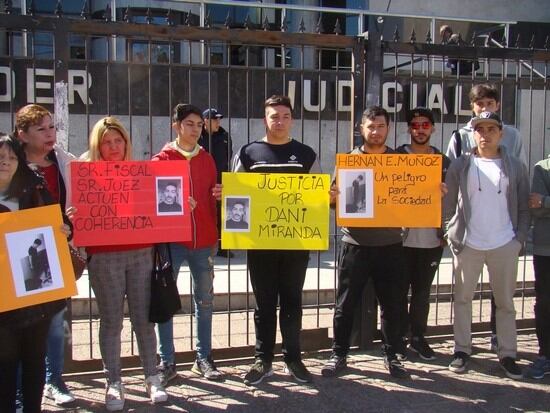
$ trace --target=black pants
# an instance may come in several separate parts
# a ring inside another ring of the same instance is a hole
[[[535,309],[535,315],[536,331],[539,344],[539,355],[550,359],[550,256],[533,255],[533,260],[535,276],[535,292],[536,296]]]
[[[394,355],[400,343],[400,313],[403,297],[407,294],[405,279],[403,275],[404,265],[402,244],[395,244],[384,246],[359,246],[343,242],[340,258],[339,282],[334,319],[334,338],[333,349],[335,353],[341,356],[345,356],[349,350],[354,314],[361,297],[364,288],[369,278],[373,279],[376,298],[380,305],[381,326],[385,353],[389,355]]]
[[[289,362],[301,359],[300,344],[300,334],[302,319],[302,293],[309,256],[309,251],[272,250],[248,250],[247,257],[250,274],[250,279],[256,301],[256,306],[254,316],[256,338],[255,357],[270,363],[273,359],[276,334],[277,318],[277,304],[279,301],[280,309],[279,321],[282,338],[282,350],[285,361]]]
[[[416,337],[424,336],[427,328],[427,321],[429,313],[431,286],[436,272],[439,266],[443,251],[443,247],[429,248],[418,248],[404,247],[406,288],[411,290],[410,305],[409,307],[407,297],[405,294],[401,309],[401,319],[402,323],[401,332],[401,337],[406,337],[410,328],[411,336]]]
[[[45,382],[45,360],[47,336],[51,319],[46,319],[23,328],[5,327],[0,325],[0,413],[15,413],[15,406],[18,368],[21,364],[22,376],[22,389],[25,413],[40,413],[43,390]]]

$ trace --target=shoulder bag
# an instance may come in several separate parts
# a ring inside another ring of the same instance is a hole
[[[151,278],[151,292],[149,318],[150,321],[156,323],[162,323],[171,319],[181,308],[181,303],[172,264],[170,249],[168,244],[156,244],[154,247],[154,263]]]

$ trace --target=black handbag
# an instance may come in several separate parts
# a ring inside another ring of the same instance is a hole
[[[162,323],[171,319],[181,308],[181,303],[172,264],[170,249],[168,244],[157,244],[154,248],[154,263],[151,278],[151,292],[149,318],[150,322]]]

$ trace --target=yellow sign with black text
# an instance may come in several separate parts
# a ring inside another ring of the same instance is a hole
[[[300,250],[327,250],[329,245],[329,200],[330,178],[329,174],[276,174],[254,173],[222,173],[223,190],[222,195],[222,249],[277,249]]]

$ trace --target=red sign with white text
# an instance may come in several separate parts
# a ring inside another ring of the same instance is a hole
[[[101,161],[97,162],[71,162],[71,175],[72,205],[78,209],[72,221],[74,226],[74,242],[76,246],[93,246],[139,244],[187,241],[191,239],[191,230],[190,211],[188,202],[189,192],[189,178],[188,163],[184,161],[126,161],[114,162]]]

